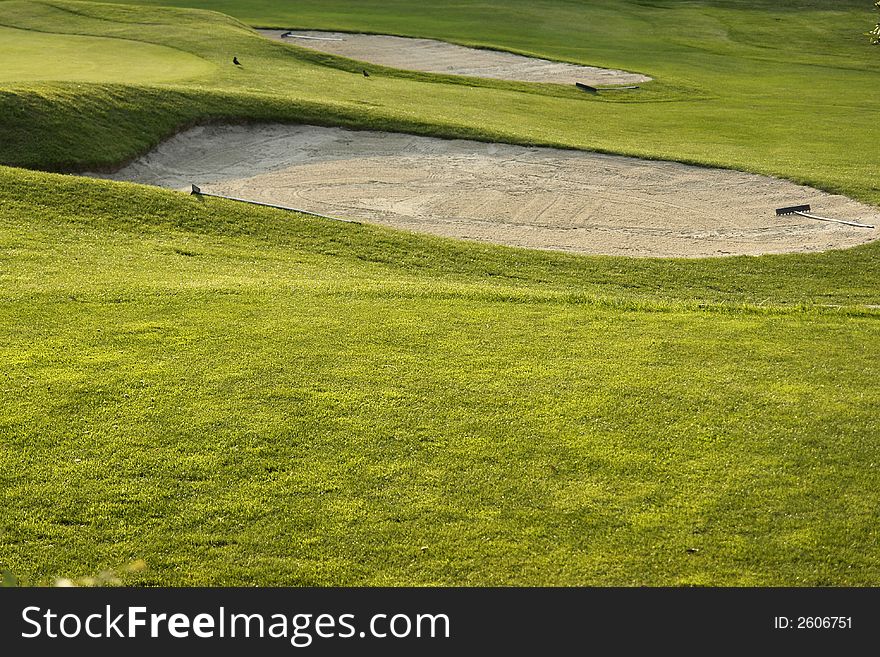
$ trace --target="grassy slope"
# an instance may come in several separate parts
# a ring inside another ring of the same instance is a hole
[[[0,449],[3,457],[0,563],[31,581],[90,573],[142,556],[152,568],[132,582],[188,584],[466,584],[876,584],[880,579],[877,545],[877,311],[878,260],[874,246],[821,255],[682,261],[583,258],[452,242],[185,197],[159,190],[0,168]],[[802,176],[875,202],[868,144],[855,137],[878,93],[859,82],[877,71],[855,42],[833,42],[859,13],[831,12],[799,65],[778,62],[796,54],[777,37],[761,61],[748,43],[755,28],[779,37],[787,28],[719,4],[655,9],[615,3],[588,6],[622,29],[645,18],[690,20],[699,48],[652,37],[622,56],[607,45],[585,45],[585,59],[663,74],[656,89],[631,104],[596,101],[567,91],[498,83],[451,84],[440,77],[379,72],[366,87],[357,66],[255,39],[242,25],[224,17],[77,5],[0,2],[1,23],[170,44],[217,66],[212,74],[174,85],[28,84],[0,94],[0,139],[4,161],[48,168],[119,162],[185,122],[224,117],[309,121],[635,150]],[[546,5],[545,37],[558,32],[581,4]],[[772,80],[819,103],[825,115],[782,99]],[[482,42],[528,49],[512,32],[493,36],[484,20]],[[446,29],[466,40],[472,25],[453,12]],[[362,25],[388,19],[363,2]],[[225,67],[231,50],[247,62],[244,72]],[[719,24],[733,36],[716,57]],[[799,131],[807,149],[785,149]],[[832,94],[867,91],[857,103]],[[701,100],[681,100],[685,89],[700,89]],[[828,161],[812,161],[810,147],[827,153]]]
[[[625,260],[573,258],[431,239],[365,226],[352,226],[139,187],[20,171],[4,171],[0,212],[2,408],[0,413],[3,507],[0,542],[3,563],[35,583],[51,575],[80,575],[143,557],[151,567],[130,584],[864,584],[880,582],[876,550],[880,483],[878,469],[877,313],[718,305],[699,310],[691,303],[656,300],[650,282],[604,299],[603,273],[628,266]]]

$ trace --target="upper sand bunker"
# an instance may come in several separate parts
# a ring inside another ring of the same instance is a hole
[[[291,206],[318,213],[361,220],[414,231],[522,247],[583,253],[635,256],[686,257],[819,251],[858,245],[880,237],[880,231],[825,222],[794,215],[777,217],[774,208],[809,202],[817,214],[880,226],[880,211],[850,199],[778,179],[739,172],[581,152],[307,126],[266,125],[198,127],[175,136],[144,157],[107,178],[185,189],[193,182],[207,192]]]
[[[591,85],[629,85],[649,81],[650,77],[625,71],[578,65],[522,56],[511,53],[466,47],[436,40],[378,35],[315,31],[257,30],[265,36],[320,51],[394,68],[428,72],[528,82],[541,82],[571,84],[579,82]]]

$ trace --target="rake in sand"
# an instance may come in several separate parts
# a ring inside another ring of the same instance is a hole
[[[361,222],[353,220],[341,218],[292,207],[242,198],[223,195],[203,191],[196,185],[191,183],[191,195],[219,198],[254,205],[290,211],[331,220],[347,223],[360,224]]]
[[[856,227],[873,229],[876,226],[856,222],[830,218],[820,216],[810,213],[811,206],[808,204],[777,208],[775,211],[777,216],[794,214],[813,219],[842,224]]]

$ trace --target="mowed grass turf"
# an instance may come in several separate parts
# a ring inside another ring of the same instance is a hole
[[[691,261],[577,257],[442,240],[126,185],[0,167],[0,483],[0,567],[33,584],[95,573],[143,558],[149,569],[126,577],[126,584],[638,584],[875,585],[880,582],[878,454],[878,261],[876,245],[825,254]],[[465,18],[487,15],[479,5],[459,2],[444,19],[432,11],[389,26],[399,6],[361,3],[346,25],[333,3],[302,4],[304,26],[400,30],[528,50],[528,38],[558,57],[640,70],[659,77],[628,102],[595,99],[565,88],[457,79],[379,69],[366,81],[358,64],[259,39],[237,20],[212,13],[61,2],[0,2],[0,23],[37,34],[66,33],[173,48],[207,63],[206,73],[162,85],[134,75],[124,84],[14,81],[0,89],[0,160],[50,170],[110,166],[143,151],[180,126],[206,120],[284,120],[596,148],[774,172],[877,203],[872,145],[877,57],[850,30],[872,14],[837,3],[833,12],[807,1],[798,12],[752,3],[637,5],[630,3],[545,3],[533,37],[514,34],[512,17],[476,23]],[[563,53],[575,23],[589,30],[579,53]],[[534,17],[529,5],[509,3],[510,16]],[[807,28],[810,49],[792,40]],[[629,34],[632,48],[614,45]]]
[[[213,70],[213,65],[198,57],[172,48],[128,40],[122,48],[117,40],[86,36],[49,34],[0,27],[0,36],[5,62],[0,71],[0,83],[51,80],[124,83],[136,78],[140,82],[157,82],[204,75]]]
[[[427,238],[120,184],[6,170],[0,219],[2,404],[0,412],[3,507],[0,541],[3,565],[32,583],[89,574],[143,557],[150,569],[125,579],[130,584],[601,584],[867,585],[878,582],[877,546],[879,495],[877,311],[690,302],[655,297],[651,278],[635,277],[632,293],[601,297],[603,273],[627,266],[627,260],[544,254]]]

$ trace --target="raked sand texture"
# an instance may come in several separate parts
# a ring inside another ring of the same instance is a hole
[[[378,35],[312,31],[258,30],[264,36],[300,46],[384,66],[401,69],[476,77],[520,81],[571,84],[579,82],[591,85],[631,85],[652,80],[640,74],[618,70],[579,65],[523,56],[505,52],[472,48],[435,40]]]
[[[880,211],[850,199],[778,179],[739,172],[584,152],[306,126],[265,125],[197,127],[175,136],[144,157],[106,178],[184,189],[194,182],[207,192],[296,207],[313,212],[431,234],[522,247],[583,253],[635,256],[690,257],[820,251],[859,245],[880,237],[880,231],[825,222],[795,215],[776,217],[774,208],[809,202],[816,214],[880,226]]]

